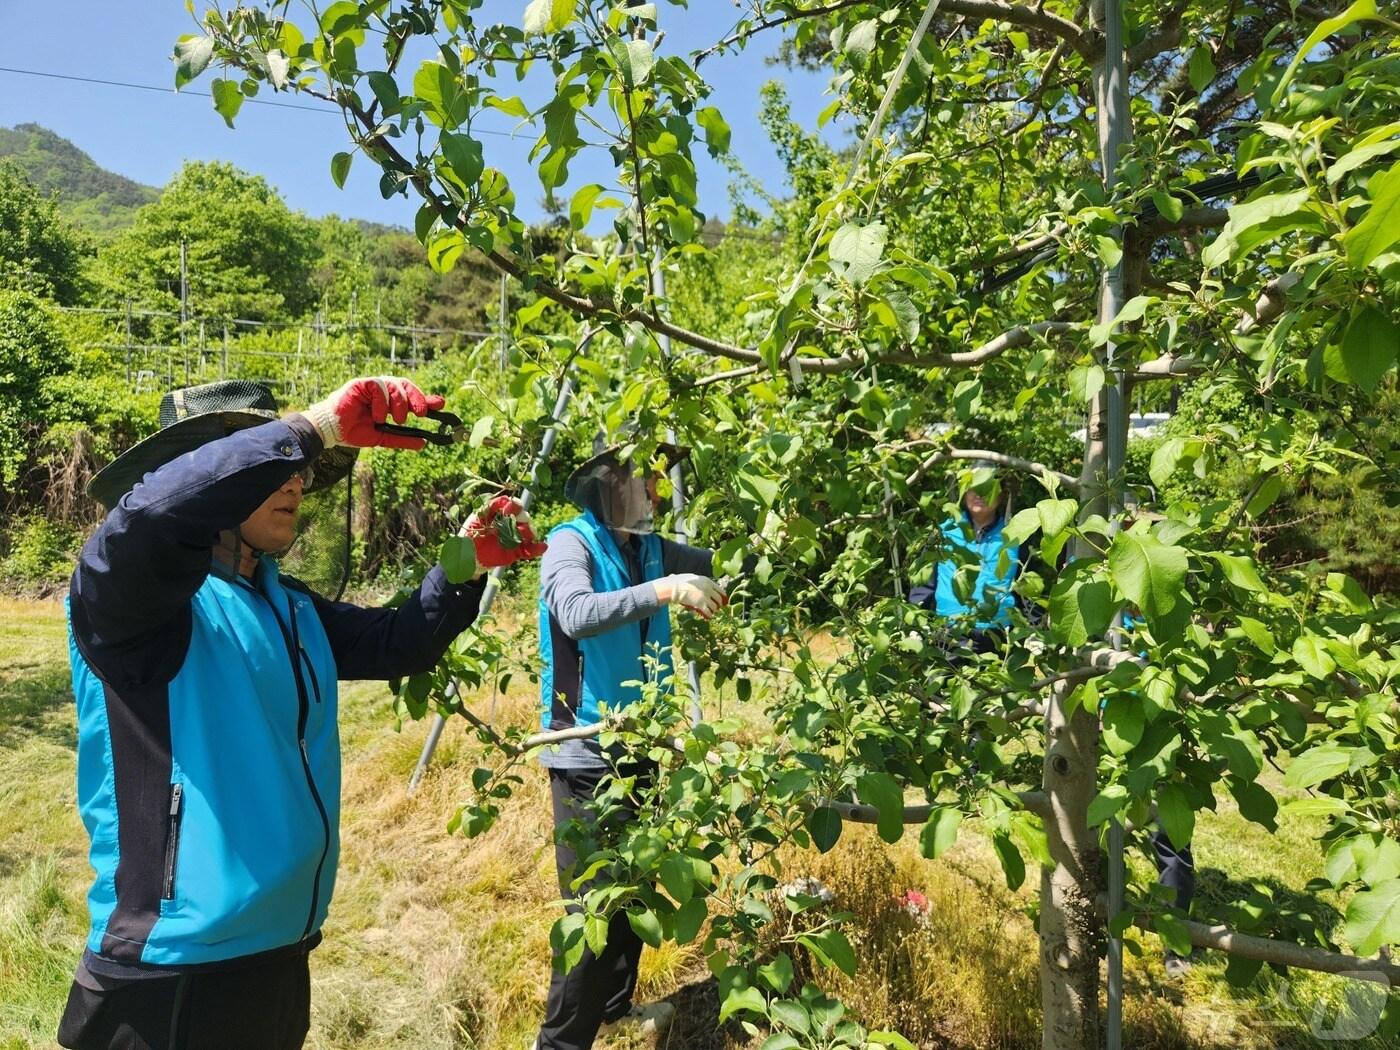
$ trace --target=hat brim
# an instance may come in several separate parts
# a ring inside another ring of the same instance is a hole
[[[597,466],[608,461],[617,462],[617,454],[624,446],[618,443],[592,456],[576,467],[565,480],[564,493],[566,499],[583,509],[587,509],[580,497],[580,484],[591,472]],[[690,447],[660,441],[655,447],[658,453],[664,456],[666,460],[665,472],[669,473],[670,469],[690,456]]]
[[[212,441],[221,439],[236,431],[275,421],[276,416],[254,411],[231,410],[190,416],[161,429],[129,448],[94,475],[87,487],[87,493],[110,510],[148,474]],[[306,491],[312,492],[328,487],[344,477],[352,468],[359,449],[337,447],[322,452],[313,463],[313,481]]]

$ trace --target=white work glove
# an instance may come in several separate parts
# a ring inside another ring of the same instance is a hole
[[[712,579],[698,574],[682,573],[651,581],[659,600],[665,604],[679,604],[708,619],[720,608],[729,602],[724,589]]]

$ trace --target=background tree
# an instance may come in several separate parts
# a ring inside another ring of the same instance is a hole
[[[181,282],[180,245],[186,243],[190,310],[192,316],[279,321],[301,316],[317,303],[311,276],[316,256],[316,233],[308,221],[288,209],[280,197],[261,177],[249,175],[224,162],[189,162],[162,191],[158,200],[138,210],[134,224],[101,249],[99,275],[108,300],[119,305],[129,297],[142,308],[179,312]]]
[[[22,290],[66,304],[74,303],[83,288],[83,258],[90,250],[83,236],[60,218],[54,201],[41,195],[12,163],[0,160],[0,279],[9,290]]]

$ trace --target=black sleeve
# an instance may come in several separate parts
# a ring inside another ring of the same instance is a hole
[[[309,591],[331,645],[340,679],[386,680],[431,670],[456,637],[476,620],[485,584],[485,576],[457,586],[449,583],[441,566],[435,566],[424,578],[416,592],[397,608],[367,608],[343,602],[334,602]]]

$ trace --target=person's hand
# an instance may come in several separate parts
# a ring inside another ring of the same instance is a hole
[[[720,608],[728,603],[726,592],[717,582],[705,576],[689,573],[681,573],[653,580],[653,586],[660,601],[666,604],[679,604],[708,619]]]
[[[470,515],[462,530],[462,535],[472,539],[478,565],[488,569],[508,565],[521,560],[538,558],[545,552],[548,544],[536,540],[528,515],[514,498],[504,495],[494,497],[484,510]]]
[[[402,424],[410,414],[424,416],[429,411],[441,409],[446,404],[442,396],[426,394],[412,382],[397,377],[381,376],[354,378],[328,397],[310,406],[304,413],[318,429],[326,449],[342,444],[357,447],[384,447],[417,450],[424,448],[425,439],[386,433],[375,428],[375,424],[390,420]]]

